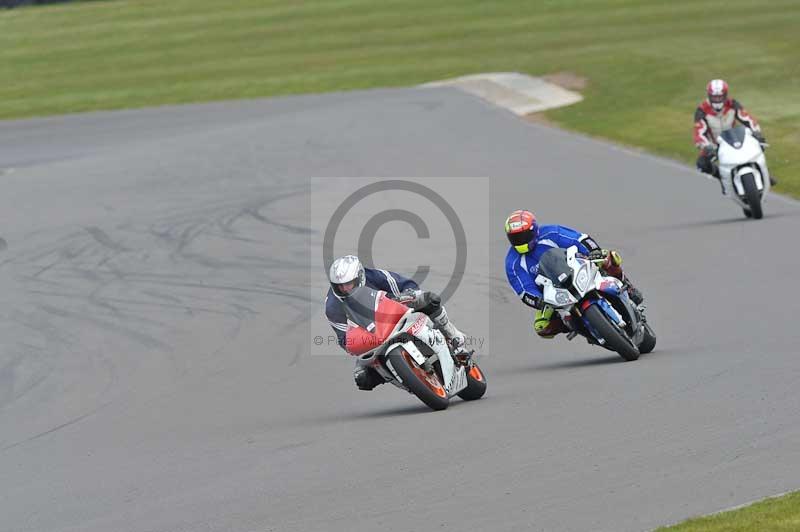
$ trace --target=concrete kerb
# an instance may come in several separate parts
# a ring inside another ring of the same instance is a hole
[[[451,79],[436,81],[424,84],[419,87],[453,87],[481,98],[500,107],[507,109],[520,116],[577,103],[583,99],[579,93],[568,90],[558,85],[537,77],[530,76],[516,72],[503,72],[499,73],[485,73],[463,76]]]

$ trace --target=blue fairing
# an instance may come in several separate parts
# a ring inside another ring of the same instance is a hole
[[[610,283],[605,283],[601,284],[600,291],[620,298],[620,291],[618,285],[608,282]]]
[[[615,278],[609,277],[604,277],[600,284],[598,291],[610,295],[619,299],[626,303],[629,303],[629,295],[622,282]]]
[[[620,324],[620,319],[618,315],[609,302],[604,299],[600,298],[595,302],[604,312],[612,321],[618,325]]]

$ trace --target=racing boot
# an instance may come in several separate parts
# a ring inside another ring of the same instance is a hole
[[[595,249],[590,252],[588,256],[589,259],[599,264],[599,269],[606,275],[622,280],[624,275],[621,266],[622,262],[622,258],[618,251],[603,249]]]
[[[718,167],[715,166],[715,172],[713,175],[714,179],[715,178],[719,181],[721,189],[721,194],[724,196],[728,196],[728,192],[725,186],[725,184],[721,178],[721,176],[719,173]]]
[[[627,291],[630,298],[637,306],[642,304],[644,300],[643,296],[639,290],[634,286],[624,273],[621,267],[622,261],[621,255],[616,251],[601,250],[600,255],[605,256],[605,261],[600,268],[608,275],[612,276],[622,281]]]
[[[374,369],[363,366],[357,366],[354,370],[354,380],[359,390],[363,390],[368,391],[385,382],[383,378]]]
[[[444,307],[440,307],[439,311],[431,316],[432,321],[443,334],[448,341],[452,349],[453,354],[457,357],[468,359],[472,353],[468,352],[466,348],[465,335],[456,328],[449,319],[446,311]]]
[[[723,196],[728,196],[727,191],[723,182],[721,176],[718,165],[713,164],[708,171],[703,171],[709,179],[714,179],[718,180],[721,188],[721,192]]]
[[[537,309],[534,320],[534,330],[539,337],[547,339],[551,339],[563,332],[568,332],[568,329],[561,319],[559,315],[554,313],[554,308],[546,304],[543,309]]]

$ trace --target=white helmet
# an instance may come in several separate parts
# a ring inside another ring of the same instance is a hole
[[[358,257],[352,255],[349,255],[336,259],[332,264],[329,271],[329,279],[333,293],[339,300],[343,300],[356,288],[365,285],[365,270]]]

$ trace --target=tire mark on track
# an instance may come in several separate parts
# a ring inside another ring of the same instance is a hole
[[[42,311],[64,319],[86,322],[97,326],[102,329],[112,331],[133,340],[146,347],[152,349],[157,349],[170,350],[172,346],[149,335],[133,330],[110,321],[92,317],[47,304],[38,305]]]
[[[52,428],[29,437],[0,448],[0,452],[5,452],[16,447],[26,444],[53,433],[78,423],[86,419],[111,405],[111,403],[106,403],[84,414],[69,420]]]
[[[7,354],[13,357],[32,357],[31,349],[23,344],[22,338],[31,339],[47,352],[45,377],[55,371],[61,376],[72,374],[65,383],[81,378],[73,373],[75,362],[72,353],[90,357],[95,369],[104,367],[113,375],[116,364],[131,365],[99,347],[120,337],[166,357],[192,333],[191,321],[201,314],[219,316],[220,342],[228,343],[237,337],[247,322],[260,315],[259,306],[277,298],[284,299],[287,310],[294,309],[301,314],[290,330],[296,330],[312,316],[311,305],[317,305],[303,284],[286,284],[284,272],[308,268],[306,261],[274,256],[270,244],[275,233],[309,234],[310,229],[282,222],[279,215],[264,216],[258,209],[307,192],[297,188],[280,192],[261,190],[256,194],[192,205],[181,212],[172,211],[136,219],[55,227],[26,234],[12,256],[5,259],[3,273],[16,286],[17,318],[6,320],[12,337],[20,337]],[[26,375],[24,383],[16,382],[18,390],[34,388],[39,381]],[[299,343],[288,364],[297,364],[303,351]],[[19,394],[9,395],[8,385],[0,395],[11,401]],[[209,353],[224,347],[208,345]],[[123,343],[118,346],[122,353],[129,350]],[[196,353],[197,361],[209,354]]]
[[[130,249],[112,240],[100,227],[91,226],[85,228],[86,232],[90,234],[97,243],[104,247],[117,252],[122,252],[131,251]]]

